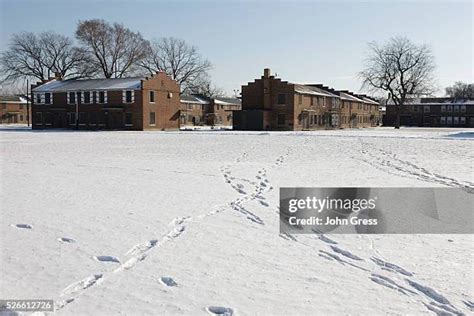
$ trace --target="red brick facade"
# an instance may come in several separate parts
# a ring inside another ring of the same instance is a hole
[[[132,79],[100,79],[65,81],[63,82],[55,80],[40,84],[32,87],[33,94],[32,103],[33,129],[56,128],[103,129],[136,130],[167,130],[179,128],[179,113],[180,101],[179,96],[180,88],[178,84],[164,73],[160,72],[150,77]],[[133,87],[120,86],[123,81],[134,83]]]

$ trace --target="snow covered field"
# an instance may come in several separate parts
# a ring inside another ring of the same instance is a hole
[[[451,129],[375,129],[285,133],[214,131],[179,132],[84,132],[36,131],[2,128],[0,132],[1,149],[0,298],[39,298],[56,300],[57,315],[223,314],[337,315],[472,314],[474,301],[473,278],[473,235],[279,235],[278,187],[356,186],[413,187],[454,186],[473,188],[474,134]]]

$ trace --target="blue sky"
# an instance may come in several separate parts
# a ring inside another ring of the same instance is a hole
[[[22,31],[43,31],[52,30],[72,37],[79,19],[101,18],[111,22],[119,22],[136,31],[140,31],[147,39],[169,36],[179,37],[198,47],[203,56],[207,57],[213,64],[212,77],[215,84],[225,89],[228,94],[247,82],[261,76],[264,67],[268,67],[285,80],[302,83],[323,83],[338,89],[360,90],[360,82],[356,75],[362,68],[368,41],[383,42],[396,35],[405,35],[417,43],[429,44],[436,58],[438,86],[442,88],[458,80],[473,82],[473,5],[471,1],[250,1],[130,1],[98,0],[94,1],[18,0],[0,0],[0,51],[6,48],[11,34]]]

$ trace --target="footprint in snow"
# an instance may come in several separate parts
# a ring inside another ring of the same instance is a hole
[[[217,306],[210,306],[205,309],[212,315],[217,315],[230,316],[234,315],[234,313],[233,309],[227,307]]]
[[[159,280],[159,282],[166,286],[171,287],[177,286],[178,284],[172,279],[174,278],[168,277],[161,277]]]
[[[120,261],[117,257],[111,256],[95,256],[94,259],[100,262],[109,262],[120,263]]]
[[[59,241],[65,243],[74,243],[77,241],[71,238],[63,237],[61,237],[57,239]]]
[[[31,229],[34,227],[28,224],[12,224],[11,226],[13,227],[25,229]]]

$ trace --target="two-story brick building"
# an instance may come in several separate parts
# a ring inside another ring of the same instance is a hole
[[[33,129],[56,128],[99,129],[132,130],[166,130],[179,128],[180,94],[180,85],[163,72],[159,72],[149,77],[102,79],[67,80],[54,79],[32,86],[32,122]]]
[[[29,110],[29,106],[26,97],[21,96],[9,95],[4,96],[0,96],[0,124],[27,124],[30,115]]]
[[[406,126],[431,127],[474,127],[474,100],[456,100],[452,98],[421,98],[408,100],[400,109],[400,126]],[[386,105],[386,114],[384,118],[384,125],[390,126],[394,126],[396,118],[396,109],[394,105],[390,103]]]
[[[271,75],[269,69],[265,69],[262,77],[253,81],[242,87],[242,111],[234,111],[234,120],[233,129],[238,130],[309,130],[335,128],[376,126],[378,122],[378,102],[364,95],[358,96],[348,91],[338,91],[319,84],[297,84],[284,81]]]
[[[241,109],[241,100],[237,98],[215,97],[210,98],[199,94],[192,95],[181,95],[181,117],[180,122],[182,126],[189,125],[199,125],[222,126],[232,126],[232,121],[233,111],[237,111]]]

